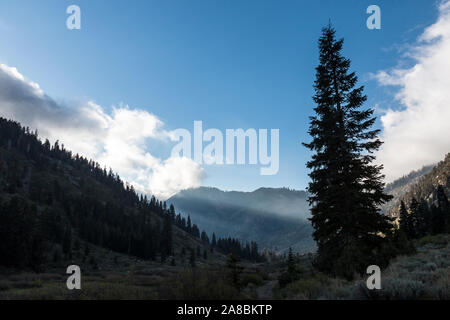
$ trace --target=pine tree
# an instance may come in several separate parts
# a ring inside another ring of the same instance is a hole
[[[442,185],[439,185],[437,189],[437,195],[439,216],[439,220],[443,222],[443,231],[450,233],[450,205],[446,194]]]
[[[187,224],[187,232],[190,233],[192,232],[192,228],[190,215],[188,215]]]
[[[410,207],[410,213],[408,218],[409,232],[408,236],[410,239],[414,239],[418,238],[419,234],[418,232],[418,228],[420,220],[419,205],[419,203],[415,197],[413,197],[410,204],[409,209]]]
[[[410,212],[408,212],[407,208],[404,202],[405,201],[401,201],[400,210],[400,226],[399,230],[403,232],[407,239],[413,239],[417,238],[419,225],[420,216],[419,209],[419,204],[417,200],[413,198],[410,204]]]
[[[405,204],[403,200],[402,200],[400,205],[399,220],[399,230],[401,231],[408,237],[410,233],[410,231],[409,226],[410,228],[408,217],[409,219],[409,215]]]
[[[425,200],[423,200],[419,203],[418,212],[418,219],[417,232],[419,237],[421,237],[425,236],[430,233],[432,227],[431,224],[431,215],[430,210],[428,204]]]
[[[66,259],[72,259],[72,235],[70,227],[68,227],[66,231],[63,239],[63,243],[62,245],[64,254]]]
[[[195,267],[196,265],[196,259],[195,250],[193,249],[191,249],[190,254],[190,260],[189,260],[191,267]]]
[[[211,245],[213,248],[216,247],[217,244],[216,237],[215,233],[213,233],[212,238]]]
[[[432,204],[430,208],[432,217],[432,234],[437,234],[442,233],[445,229],[445,219],[440,209],[434,204]]]
[[[287,271],[289,275],[292,279],[295,278],[296,274],[296,271],[294,258],[292,250],[292,248],[289,248],[289,251],[287,263]]]
[[[389,218],[380,214],[377,206],[390,200],[391,196],[384,194],[382,166],[371,164],[375,158],[373,154],[383,143],[376,137],[380,130],[370,130],[375,121],[373,109],[360,110],[366,99],[362,86],[355,88],[357,77],[353,72],[349,73],[350,61],[341,55],[343,40],[336,40],[334,28],[329,25],[319,39],[320,63],[316,70],[315,91],[314,100],[316,104],[315,111],[316,115],[311,118],[309,133],[313,138],[312,142],[303,144],[315,153],[306,165],[311,171],[309,175],[311,179],[309,186],[312,224],[315,230],[313,234],[318,246],[318,254],[315,262],[318,268],[328,273],[352,278],[353,274],[364,272],[368,265],[376,263],[376,252],[383,244],[382,234],[391,229],[391,222]]]
[[[243,268],[239,265],[239,259],[237,255],[233,252],[228,256],[227,265],[227,269],[228,267],[230,277],[234,285],[234,286],[239,287],[239,278]]]
[[[172,222],[175,222],[175,218],[176,214],[175,213],[175,209],[172,203],[169,208],[169,215],[171,219]]]
[[[162,247],[161,250],[168,256],[172,254],[173,248],[173,244],[172,225],[171,218],[169,214],[165,214],[164,217],[163,223],[162,238],[162,244],[161,242]]]

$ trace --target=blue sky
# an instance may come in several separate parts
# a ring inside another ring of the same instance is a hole
[[[426,27],[435,22],[438,16],[437,2],[428,0],[402,1],[398,0],[380,1],[349,0],[343,1],[263,1],[259,0],[121,1],[81,0],[11,1],[1,0],[0,5],[0,63],[15,67],[28,79],[37,83],[43,91],[57,101],[92,100],[108,112],[121,103],[150,112],[163,121],[167,130],[182,128],[192,130],[194,120],[202,120],[204,128],[280,128],[280,170],[275,176],[259,176],[259,166],[204,166],[206,177],[201,184],[232,190],[252,190],[261,186],[305,189],[308,179],[305,164],[310,155],[300,143],[307,140],[308,117],[312,114],[313,80],[318,59],[317,40],[323,27],[331,19],[339,37],[345,37],[344,54],[352,60],[352,70],[356,71],[368,97],[367,107],[378,105],[381,110],[400,107],[393,97],[396,92],[393,88],[379,85],[370,75],[408,63],[408,59],[400,59],[407,46],[413,43]],[[72,4],[80,5],[82,16],[82,30],[68,30],[64,24],[67,18],[66,7]],[[382,30],[367,30],[366,25],[366,7],[375,3],[381,7]],[[170,148],[162,142],[149,142],[148,147],[153,155],[164,158],[168,156]]]

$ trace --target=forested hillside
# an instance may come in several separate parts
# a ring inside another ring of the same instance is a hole
[[[51,145],[48,140],[43,143],[39,140],[38,134],[22,127],[18,123],[0,118],[0,266],[32,269],[36,271],[43,270],[49,261],[70,260],[74,251],[85,251],[85,257],[89,256],[89,247],[80,248],[80,243],[86,243],[147,260],[175,261],[177,257],[191,253],[191,257],[206,257],[207,253],[215,249],[224,254],[234,251],[243,258],[255,260],[261,259],[256,243],[243,245],[237,238],[213,239],[189,219],[184,218],[175,212],[175,208],[155,198],[139,195],[132,186],[125,183],[111,169],[101,168],[99,164],[67,150],[58,141]]]
[[[413,171],[406,175],[386,185],[385,192],[393,196],[393,199],[387,203],[383,204],[381,207],[382,212],[386,213],[390,211],[393,207],[398,206],[399,199],[403,197],[410,189],[412,186],[418,182],[420,178],[431,171],[435,165],[429,165],[417,170]]]
[[[388,207],[386,209],[386,213],[392,216],[398,216],[400,212],[400,207],[401,201],[409,205],[414,199],[420,202],[424,201],[429,206],[438,205],[438,187],[440,186],[443,192],[446,196],[448,198],[450,194],[450,153],[446,155],[445,159],[434,166],[424,167],[421,171],[414,172],[392,184],[387,186],[386,191],[395,196],[394,200],[390,202]],[[409,181],[403,187],[402,180]]]

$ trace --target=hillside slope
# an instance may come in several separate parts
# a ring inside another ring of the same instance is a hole
[[[101,248],[147,260],[160,261],[167,264],[188,260],[190,253],[200,260],[209,254],[211,245],[204,239],[200,239],[200,230],[196,224],[188,224],[175,214],[175,209],[156,199],[138,195],[130,185],[126,184],[110,170],[103,169],[95,162],[73,154],[57,142],[52,147],[48,141],[43,143],[27,128],[22,128],[18,123],[0,118],[0,266],[21,269],[45,270],[51,263],[80,259],[79,263],[97,265],[98,261],[92,261],[94,248]],[[232,242],[239,254],[245,253],[238,242]],[[228,243],[222,243],[224,251],[231,250]],[[214,256],[218,257],[219,253],[215,251]]]
[[[429,165],[417,170],[413,171],[406,175],[386,185],[385,192],[395,197],[390,201],[382,205],[381,209],[383,213],[389,212],[392,208],[398,204],[399,199],[403,197],[410,189],[414,185],[419,181],[421,177],[428,173],[433,169],[435,165]]]
[[[416,172],[413,172],[407,176],[391,184],[386,187],[386,192],[390,194],[394,195],[394,199],[387,204],[384,208],[386,213],[392,216],[398,216],[400,201],[404,201],[407,205],[411,202],[412,198],[419,200],[425,200],[430,205],[436,202],[437,198],[436,195],[437,187],[442,186],[448,198],[450,195],[450,153],[446,155],[445,159],[434,166],[428,166]]]

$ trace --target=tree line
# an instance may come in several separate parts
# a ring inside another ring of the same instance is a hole
[[[409,239],[415,239],[430,235],[434,235],[442,233],[450,233],[450,207],[449,202],[442,185],[439,185],[433,195],[434,200],[429,205],[429,202],[423,199],[419,201],[413,197],[407,208],[405,201],[401,201],[399,216],[399,230]]]

